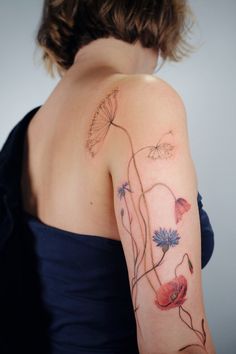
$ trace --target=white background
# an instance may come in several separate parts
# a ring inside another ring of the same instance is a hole
[[[236,263],[235,259],[236,239],[235,223],[236,213],[236,193],[235,189],[236,175],[235,141],[236,131],[236,23],[236,0],[193,0],[191,3],[199,24],[195,29],[194,43],[201,45],[197,52],[189,58],[178,64],[165,64],[158,75],[169,82],[180,94],[184,100],[188,115],[189,132],[192,154],[198,174],[199,190],[203,197],[203,204],[208,213],[215,232],[215,249],[212,258],[202,273],[206,311],[214,342],[219,354],[236,354],[236,331],[235,327],[236,319]],[[34,39],[42,10],[42,0],[36,0],[6,1],[0,0],[0,67],[1,71],[0,90],[0,147],[12,128],[28,111],[44,102],[57,82],[48,76],[40,63],[40,52],[36,51]]]

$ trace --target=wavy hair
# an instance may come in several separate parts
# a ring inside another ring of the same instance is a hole
[[[75,55],[79,49],[94,40],[100,38],[105,38],[111,36],[129,43],[135,43],[138,39],[144,48],[151,48],[156,49],[163,60],[179,61],[191,52],[193,48],[185,39],[194,22],[194,17],[186,0],[132,0],[134,1],[123,0],[45,0],[39,27],[37,33],[36,40],[37,44],[42,50],[42,59],[48,72],[53,76],[53,69],[55,66],[60,76],[73,64]]]

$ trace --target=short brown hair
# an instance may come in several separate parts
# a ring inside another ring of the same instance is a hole
[[[179,61],[191,50],[191,46],[186,41],[185,37],[192,23],[193,17],[186,0],[111,0],[45,0],[43,10],[42,16],[37,35],[37,43],[43,50],[43,60],[49,73],[53,76],[53,67],[56,66],[57,70],[60,75],[73,64],[75,55],[80,48],[93,40],[100,38],[105,38],[111,36],[129,43],[135,43],[139,39],[143,47],[157,49],[162,59],[166,60]]]

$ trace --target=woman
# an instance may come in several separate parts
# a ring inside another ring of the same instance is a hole
[[[180,60],[187,50],[184,37],[188,13],[186,0],[173,0],[120,2],[113,0],[98,1],[48,0],[44,3],[43,15],[37,36],[38,43],[43,50],[43,60],[51,74],[55,65],[62,79],[43,105],[30,111],[11,132],[1,151],[1,204],[3,212],[1,218],[2,268],[16,280],[9,282],[9,276],[3,276],[5,287],[2,315],[5,321],[2,339],[2,353],[15,352],[20,346],[24,353],[78,354],[83,353],[131,354],[186,353],[215,353],[204,309],[201,279],[201,269],[209,260],[213,250],[213,232],[197,191],[197,179],[189,147],[186,116],[183,103],[176,91],[165,82],[153,75],[158,59]],[[13,262],[19,266],[19,270],[12,266]]]

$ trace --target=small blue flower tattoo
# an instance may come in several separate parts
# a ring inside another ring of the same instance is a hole
[[[126,197],[125,196],[126,191],[132,192],[128,186],[129,186],[129,183],[128,182],[124,182],[126,183],[122,184],[122,186],[118,188],[118,194],[121,200],[122,197]]]
[[[159,230],[155,230],[154,233],[153,237],[153,241],[156,242],[157,246],[161,247],[164,253],[165,252],[169,249],[169,247],[173,247],[179,244],[179,241],[180,237],[177,231],[178,230],[172,230],[170,229],[168,230],[164,228],[160,228]]]

